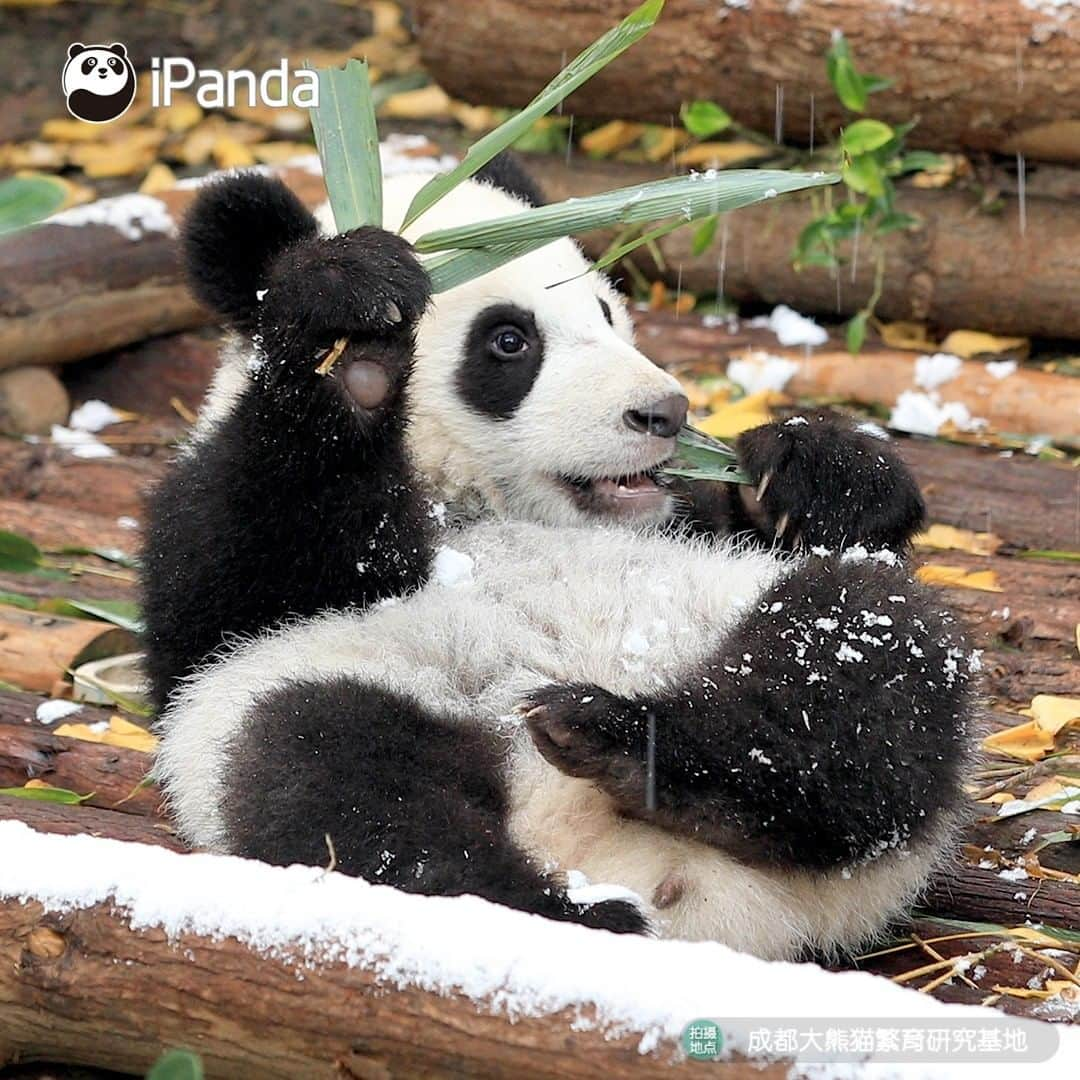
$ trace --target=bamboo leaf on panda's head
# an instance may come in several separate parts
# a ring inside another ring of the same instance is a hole
[[[458,166],[446,173],[435,177],[422,187],[411,202],[401,226],[403,230],[443,197],[513,143],[531,127],[534,121],[547,114],[575,90],[650,31],[663,9],[664,0],[646,0],[617,25],[588,47],[566,66],[526,107],[472,145]]]
[[[319,86],[319,105],[311,109],[311,120],[326,186],[337,230],[342,233],[363,225],[382,226],[382,178],[378,136],[368,66],[366,62],[350,59],[343,68],[325,68],[316,70]]]

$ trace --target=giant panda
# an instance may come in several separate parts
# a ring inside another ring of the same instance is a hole
[[[148,662],[162,738],[155,769],[179,832],[191,845],[282,863],[320,864],[417,893],[477,895],[533,913],[621,932],[721,941],[771,959],[851,949],[873,936],[916,895],[948,845],[960,812],[959,784],[977,659],[938,600],[912,581],[898,554],[923,516],[916,486],[890,445],[824,417],[796,417],[744,435],[738,451],[754,487],[708,493],[666,487],[659,477],[687,411],[679,385],[635,350],[625,305],[572,241],[565,239],[435,298],[407,239],[370,227],[331,237],[278,181],[243,173],[205,187],[186,220],[185,255],[194,290],[238,335],[195,436],[151,501],[142,567]],[[516,212],[539,196],[517,167],[500,161],[424,214],[423,230]],[[398,222],[424,177],[394,177],[385,190],[386,221]],[[341,338],[348,344],[328,375],[315,370]],[[581,891],[579,874],[616,892]]]

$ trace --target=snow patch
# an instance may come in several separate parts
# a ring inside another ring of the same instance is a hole
[[[433,565],[433,579],[439,584],[445,587],[463,587],[473,583],[474,560],[471,556],[449,547],[442,547],[436,553]]]
[[[81,710],[83,705],[71,701],[52,699],[41,703],[36,707],[35,716],[38,722],[46,725],[50,725]]]
[[[92,399],[85,402],[71,412],[68,425],[70,429],[95,433],[106,427],[120,422],[123,418],[118,412],[105,402],[96,399]]]
[[[53,443],[70,451],[73,456],[86,459],[105,458],[115,456],[115,450],[97,439],[91,432],[75,430],[58,425],[52,425],[50,436]]]
[[[756,328],[768,328],[775,334],[780,344],[786,347],[799,346],[817,346],[825,344],[828,340],[828,332],[813,319],[802,315],[786,305],[781,304],[774,308],[770,315],[757,317],[751,320],[749,325]]]
[[[934,390],[955,378],[963,369],[963,362],[961,358],[952,354],[937,353],[932,355],[920,355],[915,362],[915,384],[927,390]]]
[[[930,394],[908,390],[901,393],[891,413],[889,426],[900,431],[931,436],[937,435],[940,429],[949,422],[959,431],[976,431],[988,425],[985,419],[972,417],[966,405],[958,401],[942,402],[936,393]]]
[[[1018,363],[1014,360],[1005,360],[1003,361],[992,361],[985,364],[986,371],[993,377],[1000,380],[1010,376],[1015,373],[1018,368]]]
[[[176,232],[175,223],[164,202],[155,197],[139,193],[133,193],[99,200],[62,211],[46,219],[44,224],[69,226],[102,225],[115,229],[131,241],[138,240],[148,233],[156,232],[172,235]]]
[[[767,390],[781,391],[798,370],[799,365],[793,361],[764,352],[755,351],[733,360],[729,363],[726,374],[729,380],[739,386],[748,395]]]
[[[856,425],[855,430],[874,438],[884,441],[890,441],[891,438],[886,430],[879,425],[871,421],[863,421]]]

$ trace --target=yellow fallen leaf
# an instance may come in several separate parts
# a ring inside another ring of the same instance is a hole
[[[380,108],[380,116],[404,119],[441,119],[450,115],[450,98],[443,89],[435,84],[431,84],[425,87],[392,95]]]
[[[203,118],[203,111],[194,98],[180,91],[173,91],[172,102],[168,107],[160,107],[154,111],[152,118],[153,124],[175,134],[185,132],[196,126]]]
[[[156,749],[158,741],[156,735],[118,716],[114,716],[109,719],[107,728],[98,731],[99,724],[71,723],[59,725],[55,730],[55,734],[72,738],[150,753]]]
[[[997,336],[978,331],[966,330],[953,330],[940,345],[940,351],[969,359],[983,354],[1017,353],[1025,357],[1030,353],[1030,340],[1024,337],[1009,337]]]
[[[618,120],[614,120],[595,129],[581,138],[579,145],[588,154],[595,157],[606,157],[625,149],[639,140],[646,130],[644,124]]]
[[[399,4],[386,0],[370,0],[364,5],[371,13],[373,22],[372,27],[372,35],[381,37],[386,36],[396,39],[407,40],[409,35],[402,25],[402,11]]]
[[[1033,699],[1028,713],[1040,729],[1054,736],[1068,725],[1080,722],[1080,699],[1050,695],[1036,695]]]
[[[941,159],[938,164],[916,174],[911,179],[912,185],[919,188],[927,189],[942,188],[948,185],[958,178],[972,173],[971,166],[967,158],[959,154],[944,153],[937,156]]]
[[[41,129],[41,137],[46,140],[56,142],[97,142],[101,140],[103,134],[96,124],[88,124],[81,120],[65,118],[53,118],[44,122]]]
[[[139,187],[141,193],[152,195],[173,188],[176,183],[176,177],[171,168],[160,162],[156,162],[150,168]]]
[[[677,148],[688,142],[689,136],[685,131],[671,127],[651,127],[646,133],[644,139],[644,155],[649,162],[662,162],[671,156]]]
[[[916,577],[924,583],[948,587],[961,588],[1000,593],[1004,591],[999,584],[996,572],[991,570],[971,572],[962,567],[932,564],[917,568]]]
[[[774,419],[769,406],[787,403],[789,399],[778,391],[764,390],[723,406],[697,425],[700,430],[707,434],[719,439],[731,438],[743,432],[770,422]]]
[[[268,141],[254,144],[250,148],[256,160],[261,163],[276,165],[282,164],[299,157],[309,156],[317,152],[312,144],[293,141]]]
[[[912,321],[899,321],[888,323],[875,320],[875,325],[884,343],[893,348],[937,352],[937,345],[935,339],[931,337],[925,324]]]
[[[0,171],[14,171],[23,169],[55,171],[63,167],[68,161],[68,149],[66,145],[33,140],[25,143],[10,143],[0,146]]]
[[[978,801],[989,804],[1000,805],[1010,802],[1015,801],[1017,797],[1007,792],[997,792],[984,799]]]
[[[984,748],[1024,761],[1032,762],[1042,759],[1054,746],[1054,736],[1043,730],[1032,720],[994,733],[984,738],[982,744]]]
[[[725,168],[740,162],[754,160],[770,156],[774,150],[756,143],[736,140],[725,142],[704,142],[680,151],[676,157],[677,164],[690,167]]]
[[[992,555],[1001,547],[1003,540],[991,533],[977,533],[970,530],[935,523],[914,538],[913,545],[919,548],[942,550],[956,550],[982,556]]]
[[[1067,787],[1076,786],[1068,781],[1063,782],[1060,778],[1054,777],[1036,785],[1023,795],[1023,800],[1029,802],[1034,802],[1061,793]]]
[[[480,133],[494,129],[498,124],[498,117],[493,107],[481,105],[471,105],[458,101],[452,101],[450,105],[450,111],[454,120],[470,133]]]
[[[212,157],[219,168],[224,169],[247,167],[255,164],[255,158],[251,148],[233,138],[226,135],[215,140],[212,150]]]

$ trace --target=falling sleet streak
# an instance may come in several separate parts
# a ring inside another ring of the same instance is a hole
[[[681,307],[680,303],[682,292],[683,265],[680,261],[678,268],[675,307],[675,313],[677,321],[681,316]]]
[[[1019,209],[1019,230],[1022,237],[1026,235],[1026,161],[1024,155],[1018,151],[1016,156],[1017,166]]]
[[[651,812],[656,810],[657,806],[656,797],[656,769],[655,765],[656,749],[656,717],[651,711],[647,715],[647,746],[646,769],[646,809]]]
[[[569,120],[569,124],[566,148],[566,166],[570,167],[573,145],[573,137],[575,117],[572,113]]]
[[[858,264],[861,229],[861,220],[856,218],[853,237],[851,271],[851,282],[854,283],[856,279]]]
[[[774,140],[778,145],[782,145],[783,139],[784,87],[778,83],[775,90],[775,115]]]
[[[815,127],[815,95],[811,92],[810,97],[809,141],[809,153],[813,154],[814,149]]]
[[[727,254],[729,234],[729,227],[726,215],[721,219],[721,240],[720,255],[718,267],[718,296],[723,298],[724,294],[726,272]]]

